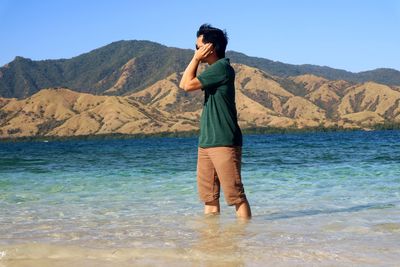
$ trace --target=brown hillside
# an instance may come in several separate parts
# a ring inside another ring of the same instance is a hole
[[[203,100],[203,96],[201,91],[194,92],[188,93],[178,87],[179,81],[181,76],[175,73],[171,75],[165,79],[158,82],[146,89],[129,95],[129,99],[133,99],[149,107],[168,112],[174,113],[191,112],[195,112],[202,108]]]
[[[135,134],[152,133],[164,131],[189,130],[195,129],[190,122],[185,124],[186,119],[178,120],[144,106],[140,103],[126,97],[106,96],[96,96],[88,94],[79,93],[66,89],[44,89],[26,100],[12,100],[2,108],[1,133],[1,137],[16,137],[42,135],[47,136],[70,136],[100,134],[120,133],[125,134]]]
[[[341,99],[346,92],[346,88],[350,87],[352,85],[350,83],[341,80],[337,81],[330,81],[326,79],[312,75],[300,75],[302,76],[293,77],[289,78],[296,83],[305,88],[307,93],[304,97],[310,101],[317,106],[326,111],[326,116],[331,119],[336,119],[338,116],[336,112]]]
[[[341,117],[348,114],[366,111],[374,112],[381,117],[388,120],[393,120],[397,121],[400,120],[400,109],[399,105],[400,99],[400,93],[392,89],[388,86],[370,82],[354,86],[349,89],[347,94],[343,98],[338,108],[338,112]]]
[[[119,73],[120,71],[119,77],[114,85],[105,91],[104,93],[117,93],[123,89],[131,75],[135,70],[136,68],[135,62],[136,58],[133,58],[130,60],[120,68]],[[107,80],[103,80],[99,82],[99,86],[103,85],[101,84],[107,82]],[[118,75],[115,71],[111,77]]]
[[[273,77],[258,69],[238,64],[232,64],[236,72],[236,80],[235,85],[241,92],[254,101],[259,103],[265,107],[276,112],[278,114],[283,114],[283,105],[289,98],[295,96],[286,90],[277,82],[273,78]]]
[[[296,77],[290,77],[295,83],[300,84],[305,88],[306,88],[307,92],[309,93],[317,89],[327,82],[329,82],[330,81],[324,78],[309,74],[305,74],[307,75],[294,76]]]

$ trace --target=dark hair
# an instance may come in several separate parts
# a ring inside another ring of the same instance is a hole
[[[224,58],[225,56],[225,52],[228,41],[228,39],[227,34],[225,30],[223,31],[220,29],[212,27],[210,24],[202,24],[197,32],[197,37],[203,35],[203,42],[206,43],[212,43],[216,51],[217,56],[220,58]]]

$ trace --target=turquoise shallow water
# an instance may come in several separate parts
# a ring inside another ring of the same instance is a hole
[[[400,260],[400,131],[323,133],[274,135],[247,135],[244,139],[242,176],[246,191],[251,204],[254,218],[248,223],[236,221],[233,208],[223,203],[221,216],[210,218],[202,217],[202,204],[197,200],[196,181],[197,138],[154,138],[135,140],[109,140],[0,143],[0,264],[20,260],[61,258],[70,255],[78,265],[87,266],[88,259],[109,263],[118,260],[118,264],[161,265],[166,262],[177,265],[208,266],[212,263],[229,266],[258,266],[266,261],[275,266],[321,264],[373,266],[380,265],[391,266]]]

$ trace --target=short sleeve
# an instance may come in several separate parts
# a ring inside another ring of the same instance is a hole
[[[200,82],[202,85],[202,89],[206,89],[218,86],[226,81],[227,77],[226,71],[223,64],[215,63],[217,64],[212,65],[204,71],[198,76],[197,77]]]

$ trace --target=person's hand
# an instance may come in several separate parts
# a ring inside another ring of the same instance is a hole
[[[195,51],[194,58],[199,61],[203,61],[206,58],[211,54],[213,53],[214,48],[212,44],[213,43],[207,43]]]

